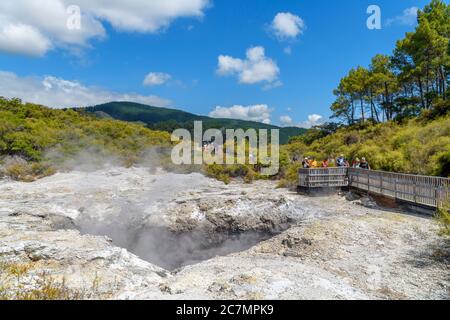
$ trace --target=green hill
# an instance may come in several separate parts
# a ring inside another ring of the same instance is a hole
[[[78,163],[86,163],[90,165],[102,164],[105,160],[128,166],[140,160],[150,148],[165,148],[171,146],[170,135],[166,132],[157,132],[136,124],[110,119],[101,119],[88,115],[84,115],[70,109],[66,110],[53,109],[30,103],[23,104],[20,99],[7,99],[0,97],[0,177],[8,176],[18,180],[32,181],[37,178],[52,174],[57,169],[68,169],[72,166],[78,166]]]
[[[290,138],[301,135],[307,131],[305,129],[293,127],[286,128],[282,128],[272,125],[256,122],[232,119],[220,119],[197,115],[180,110],[156,107],[130,102],[112,102],[82,109],[84,111],[96,114],[99,118],[111,117],[118,120],[144,123],[149,129],[171,132],[176,129],[181,128],[192,130],[194,121],[202,121],[204,130],[213,128],[220,129],[242,129],[246,130],[251,128],[256,129],[280,129],[280,144],[287,144]]]

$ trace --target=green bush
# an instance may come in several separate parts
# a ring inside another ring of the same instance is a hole
[[[289,157],[296,155],[311,156],[317,159],[323,159],[329,157],[335,157],[342,153],[349,159],[366,157],[370,163],[373,169],[398,172],[442,176],[446,177],[450,175],[450,115],[438,118],[428,119],[420,118],[412,119],[401,124],[393,122],[378,124],[367,124],[361,127],[353,126],[338,129],[336,132],[313,141],[308,141],[309,145],[301,142],[297,139],[292,139],[292,143],[282,147],[282,152],[287,152]]]
[[[0,167],[0,175],[9,177],[15,180],[27,182],[31,182],[37,179],[52,175],[57,171],[48,163],[28,162],[19,158],[14,159],[8,159],[8,161]]]
[[[253,166],[249,165],[241,165],[237,164],[233,165],[229,165],[211,164],[213,165],[208,165],[203,168],[207,176],[214,178],[225,183],[225,184],[229,184],[232,178],[242,178],[245,183],[251,183],[254,179],[258,177],[257,173],[254,171]]]
[[[442,207],[438,208],[437,212],[436,217],[441,226],[441,234],[449,239],[450,239],[450,205],[446,202]]]
[[[2,170],[3,174],[19,180],[34,180],[33,176],[38,178],[53,173],[55,168],[66,168],[67,164],[80,154],[87,154],[106,159],[118,159],[121,165],[130,166],[139,161],[147,149],[157,146],[171,146],[169,133],[149,130],[141,125],[108,119],[100,119],[72,110],[59,110],[28,103],[24,104],[19,99],[10,99],[0,98],[0,159],[8,157],[18,157],[30,163],[17,162]]]

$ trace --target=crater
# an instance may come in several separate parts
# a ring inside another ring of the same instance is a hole
[[[143,224],[110,223],[103,221],[94,221],[89,219],[76,221],[77,229],[84,234],[107,236],[112,239],[114,246],[125,248],[142,259],[168,270],[172,271],[216,257],[244,251],[277,235],[289,227],[284,225],[273,230],[253,230],[247,231],[225,230],[213,232],[199,231],[175,232],[164,227],[141,226]]]

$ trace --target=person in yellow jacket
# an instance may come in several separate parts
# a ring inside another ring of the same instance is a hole
[[[312,168],[318,168],[318,163],[315,158],[311,158],[309,164],[311,169]]]

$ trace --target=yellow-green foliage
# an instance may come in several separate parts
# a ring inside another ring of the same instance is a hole
[[[33,104],[24,104],[18,99],[11,100],[0,98],[0,158],[7,156],[19,157],[33,163],[40,163],[50,159],[53,165],[63,164],[67,159],[75,156],[81,152],[117,158],[125,165],[129,165],[138,160],[142,153],[147,149],[154,146],[170,146],[170,133],[149,130],[141,125],[107,119],[100,119],[71,110],[62,110],[52,109]],[[14,178],[21,179],[22,176],[27,176],[36,171],[40,175],[50,174],[47,167],[17,165],[4,172]]]
[[[5,168],[0,171],[2,174],[12,178],[12,179],[27,182],[31,182],[44,177],[49,176],[55,173],[55,169],[47,163],[29,162],[19,159],[11,162],[3,166]]]
[[[278,187],[291,188],[296,186],[298,178],[298,172],[301,167],[301,163],[297,162],[287,166],[285,170],[285,172],[283,172],[283,176],[280,180],[278,184]]]
[[[59,282],[44,273],[37,275],[32,275],[33,267],[31,264],[21,263],[10,263],[0,262],[0,300],[74,300],[87,299],[97,294],[94,289],[94,285],[89,291],[80,291],[71,289],[67,287],[64,281]]]
[[[257,176],[252,165],[241,165],[237,164],[233,165],[225,165],[213,164],[211,165],[207,165],[204,170],[209,177],[215,178],[219,180],[224,182],[225,184],[229,184],[232,178],[242,177],[245,183],[251,183]]]
[[[436,216],[441,226],[441,234],[449,239],[450,239],[450,204],[446,203],[440,208],[438,208]]]
[[[290,155],[313,156],[318,160],[335,157],[342,153],[349,159],[367,157],[372,169],[417,174],[449,176],[450,152],[450,117],[447,116],[433,120],[426,120],[422,118],[413,119],[403,124],[391,122],[379,124],[366,124],[363,128],[349,127],[341,128],[335,133],[316,140],[309,144],[305,144],[299,139],[295,139],[293,143],[281,148]],[[292,170],[284,168],[284,172],[288,172],[292,175]]]

